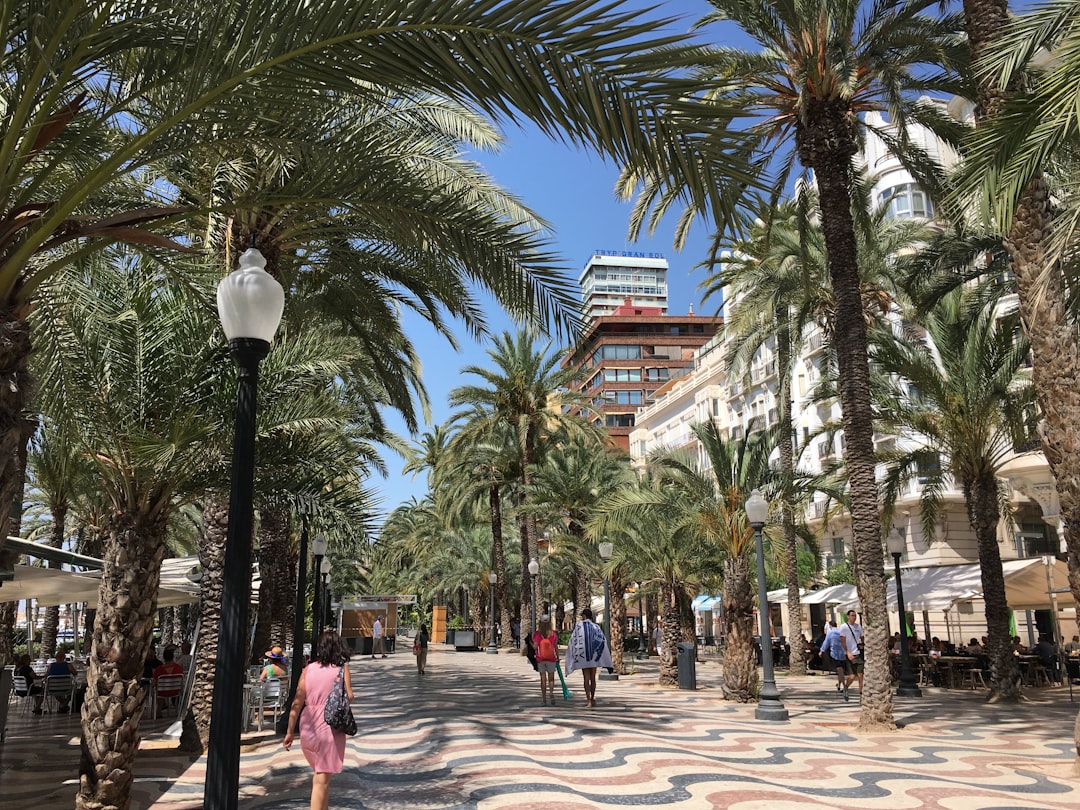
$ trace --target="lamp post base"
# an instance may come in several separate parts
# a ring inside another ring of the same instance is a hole
[[[758,704],[755,711],[755,719],[770,722],[786,722],[790,719],[788,711],[778,699],[762,699]]]
[[[609,673],[603,671],[598,674],[598,678],[601,680],[615,681],[619,680],[619,673],[615,672]]]
[[[498,654],[499,650],[497,646],[489,645],[485,651],[488,654]]]
[[[921,689],[915,684],[910,684],[900,683],[895,693],[898,697],[921,697],[922,695]]]

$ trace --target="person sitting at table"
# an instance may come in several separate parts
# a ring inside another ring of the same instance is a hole
[[[918,636],[917,632],[912,632],[909,638],[909,648],[912,653],[917,654],[925,653],[926,652],[924,643]]]
[[[269,651],[265,655],[267,662],[260,673],[258,681],[262,682],[270,678],[281,678],[286,675],[285,658],[283,649],[279,646],[275,646]]]
[[[163,676],[183,675],[183,667],[175,659],[175,648],[168,647],[163,651],[164,662],[153,670],[152,683],[157,686],[159,678]],[[179,690],[157,694],[158,711],[162,713],[167,706],[170,700],[178,698]]]
[[[971,655],[979,655],[983,653],[983,648],[977,639],[973,637],[970,640],[966,648],[967,653]]]
[[[1065,644],[1064,650],[1067,654],[1080,653],[1080,635],[1074,635],[1071,641]]]
[[[71,676],[73,680],[77,674],[76,668],[68,661],[64,652],[58,652],[53,663],[50,664],[45,674],[45,678],[61,676]],[[66,713],[70,711],[70,695],[66,693],[59,694],[55,693],[51,695],[57,700],[58,706],[57,711],[61,713]]]
[[[1041,663],[1048,668],[1053,666],[1057,659],[1057,648],[1048,635],[1041,635],[1032,652],[1039,656]]]
[[[892,638],[889,642],[889,649],[894,653],[899,653],[901,649],[901,636],[899,632],[894,632]]]
[[[146,661],[144,663],[143,672],[139,682],[145,687],[149,687],[153,681],[154,671],[163,663],[157,656],[156,647],[151,643]]]
[[[1013,636],[1012,643],[1014,655],[1020,655],[1028,653],[1028,648],[1021,642],[1021,638],[1018,636]]]
[[[42,685],[33,683],[39,678],[31,665],[31,658],[27,653],[20,657],[14,675],[25,679],[28,688],[27,691],[15,690],[15,694],[24,698],[29,695],[34,697],[34,705],[33,714],[42,714],[43,690]]]
[[[929,656],[932,658],[940,657],[943,653],[942,644],[938,637],[932,637],[931,647],[929,651]]]

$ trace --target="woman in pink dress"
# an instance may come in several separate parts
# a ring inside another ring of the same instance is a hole
[[[282,744],[287,751],[291,748],[297,721],[299,715],[303,754],[314,771],[310,804],[310,810],[329,810],[329,787],[332,774],[342,772],[346,740],[345,732],[332,729],[324,720],[325,703],[336,682],[339,672],[343,671],[346,694],[351,704],[353,696],[347,663],[348,655],[337,633],[333,631],[326,631],[319,637],[314,657],[301,674],[296,695],[291,708],[287,732]]]

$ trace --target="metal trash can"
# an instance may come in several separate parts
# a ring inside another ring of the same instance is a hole
[[[680,689],[691,690],[696,690],[696,649],[694,644],[680,641],[677,646],[678,685]]]

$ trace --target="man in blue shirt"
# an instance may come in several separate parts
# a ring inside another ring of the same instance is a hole
[[[862,689],[862,656],[863,634],[861,626],[857,624],[857,613],[853,610],[848,610],[846,623],[834,632],[830,632],[829,641],[829,652],[837,667],[838,680],[842,683],[842,691],[845,702],[849,699],[849,687],[858,676]]]

